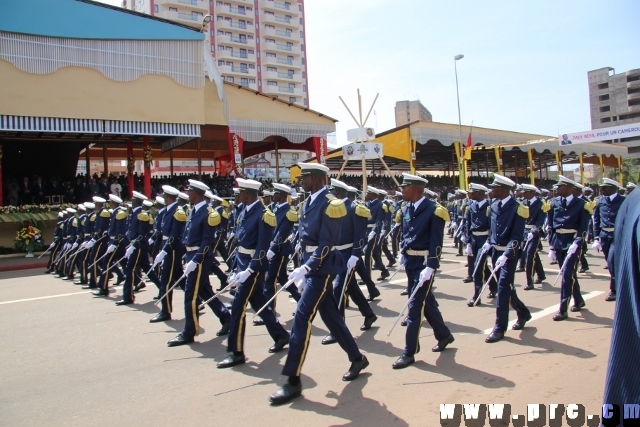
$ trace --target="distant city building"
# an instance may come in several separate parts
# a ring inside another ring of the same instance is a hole
[[[640,123],[640,68],[616,74],[614,68],[606,67],[588,72],[588,78],[590,102],[591,123],[592,129],[596,129],[635,123]],[[633,157],[640,157],[640,136],[639,137],[625,138],[616,141],[629,147],[629,154]]]
[[[418,120],[430,122],[433,121],[432,115],[427,108],[423,106],[419,100],[414,101],[397,101],[395,107],[395,119],[396,127]]]
[[[304,0],[296,0],[279,2],[271,0],[160,0],[123,0],[122,7],[128,9],[170,20],[200,29],[205,15],[210,14],[213,18],[206,28],[211,51],[220,72],[226,81],[238,84],[263,93],[272,95],[289,102],[309,107],[304,16]]]

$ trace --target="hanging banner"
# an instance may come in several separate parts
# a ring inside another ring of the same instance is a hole
[[[497,173],[501,175],[503,175],[503,169],[501,151],[500,147],[494,147],[494,151],[497,167]]]
[[[347,139],[349,142],[366,141],[371,141],[375,139],[375,132],[373,128],[356,128],[347,130]]]
[[[314,146],[317,162],[324,165],[326,164],[326,157],[328,153],[327,144],[326,140],[320,137],[312,137],[312,141]]]
[[[630,124],[604,128],[568,134],[563,134],[559,139],[559,145],[568,145],[594,142],[598,142],[616,139],[640,136],[640,124],[634,123],[635,124]]]
[[[533,149],[528,149],[527,152],[529,163],[529,171],[530,183],[531,185],[535,185],[535,174],[533,156]]]
[[[383,144],[374,142],[372,143],[354,143],[343,146],[343,158],[346,160],[360,160],[364,157],[366,159],[376,159],[384,156],[383,149]]]
[[[243,139],[234,133],[228,133],[228,139],[229,151],[231,154],[231,161],[232,167],[231,174],[234,176],[243,176],[244,173],[243,168],[243,161],[242,157],[243,147]]]

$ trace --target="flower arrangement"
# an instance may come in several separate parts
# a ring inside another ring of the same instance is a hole
[[[151,167],[151,165],[153,161],[152,149],[150,146],[146,146],[145,148],[144,146],[143,153],[144,157],[145,167]]]
[[[17,231],[14,246],[16,250],[30,254],[35,250],[42,250],[44,247],[44,242],[42,239],[41,231],[37,228],[29,221],[23,221],[21,230]]]
[[[130,155],[127,159],[127,169],[129,173],[133,173],[135,169],[135,160],[136,160],[134,155]]]

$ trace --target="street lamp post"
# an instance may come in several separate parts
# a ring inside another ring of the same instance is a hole
[[[464,165],[462,164],[464,156],[462,150],[462,142],[461,119],[460,107],[459,94],[458,82],[457,71],[457,61],[465,57],[463,56],[465,55],[459,54],[454,57],[454,68],[456,83],[456,91],[458,112],[459,122],[459,141],[461,154],[461,158],[457,160],[459,160],[459,170],[460,178],[464,173]],[[462,180],[458,180],[461,182],[462,184]]]

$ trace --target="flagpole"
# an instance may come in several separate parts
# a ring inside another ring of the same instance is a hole
[[[459,140],[460,146],[462,143],[461,117],[460,109],[459,94],[458,80],[457,73],[457,61],[465,57],[463,56],[465,55],[459,54],[454,57],[454,69],[456,84],[457,106],[458,110],[459,124]],[[463,185],[467,184],[466,183],[466,177],[464,177],[464,153],[460,153],[462,158],[459,158],[459,172],[462,178],[458,181]]]

